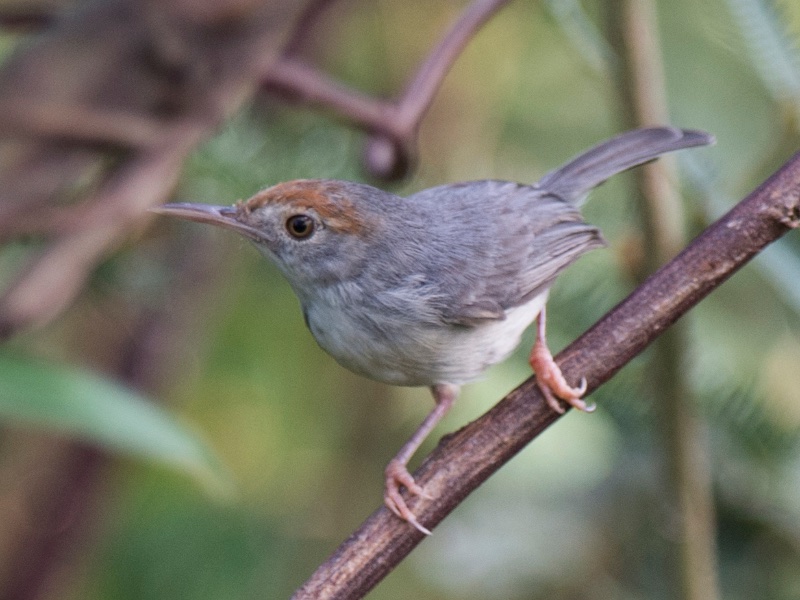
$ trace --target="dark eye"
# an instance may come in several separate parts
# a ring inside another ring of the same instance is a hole
[[[312,217],[302,214],[300,214],[291,216],[287,219],[285,224],[287,232],[293,237],[297,239],[307,239],[313,235],[315,228],[315,223]]]

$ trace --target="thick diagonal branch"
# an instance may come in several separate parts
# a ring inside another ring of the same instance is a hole
[[[568,380],[586,378],[590,391],[600,386],[643,350],[667,328],[769,244],[800,224],[800,156],[799,152],[767,181],[697,238],[681,253],[657,272],[588,331],[561,353],[557,358]],[[413,476],[431,497],[410,499],[409,505],[424,526],[432,529],[471,492],[560,416],[549,409],[531,377],[483,416],[455,433],[445,437]],[[294,595],[295,599],[348,599],[361,597],[381,580],[423,539],[423,535],[382,508],[375,512],[312,576]]]

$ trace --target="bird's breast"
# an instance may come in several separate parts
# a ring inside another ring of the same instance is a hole
[[[428,386],[441,383],[461,384],[478,379],[487,368],[505,359],[518,345],[522,334],[539,313],[546,302],[546,292],[525,304],[508,310],[504,319],[488,320],[468,327],[415,318],[411,308],[405,311],[392,311],[383,309],[369,303],[331,301],[321,298],[303,304],[308,326],[318,343],[343,366],[366,377],[394,385],[411,386]]]

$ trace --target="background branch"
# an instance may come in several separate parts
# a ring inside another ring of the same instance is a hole
[[[332,108],[375,133],[367,148],[367,166],[373,173],[389,178],[404,175],[410,165],[418,125],[450,66],[476,30],[509,0],[475,0],[436,46],[396,104],[354,92],[311,68],[294,56],[328,0],[315,1],[299,19],[281,60],[276,60],[282,37],[279,25],[287,29],[302,5],[223,2],[210,9],[201,1],[148,4],[146,10],[133,10],[127,0],[90,4],[81,11],[40,25],[52,25],[36,44],[8,60],[0,74],[0,149],[5,155],[0,171],[0,239],[7,240],[30,233],[49,236],[48,244],[34,255],[0,295],[0,338],[50,321],[73,301],[98,263],[130,234],[146,208],[164,200],[175,186],[187,155],[255,90],[262,74],[267,72],[265,86]],[[89,188],[90,196],[70,205],[62,199],[77,184]],[[51,84],[60,81],[57,72],[75,72],[83,78],[68,88]],[[82,48],[96,44],[95,62],[87,62]],[[215,25],[234,17],[217,37]]]
[[[17,449],[12,461],[0,462],[0,507],[12,514],[23,505],[31,516],[17,521],[12,518],[0,531],[0,600],[31,600],[51,596],[45,592],[56,580],[58,586],[81,570],[74,568],[86,561],[100,534],[107,527],[113,528],[114,522],[106,517],[106,507],[113,496],[111,475],[119,458],[83,442],[45,433],[37,434],[22,431],[11,437]],[[179,350],[203,328],[205,299],[219,288],[217,278],[223,259],[201,235],[188,244],[180,238],[173,236],[149,242],[149,250],[158,257],[158,264],[169,268],[169,279],[140,297],[121,295],[107,301],[106,309],[118,316],[112,320],[97,319],[94,324],[98,355],[95,359],[101,369],[130,387],[144,391],[156,398],[185,369],[186,355]],[[9,441],[5,431],[3,441]]]
[[[662,518],[665,529],[669,531],[667,570],[674,581],[675,596],[691,600],[712,600],[719,598],[716,552],[716,525],[706,424],[698,413],[697,400],[689,380],[685,357],[693,355],[688,322],[684,320],[666,331],[654,344],[648,360],[648,376],[645,393],[652,399],[653,415],[659,424],[656,443],[661,443],[663,460],[661,494],[663,499]],[[619,51],[618,85],[624,128],[644,127],[670,122],[668,103],[656,8],[653,0],[626,0],[607,3],[611,37]],[[634,174],[642,217],[645,258],[635,275],[639,282],[678,253],[685,243],[685,213],[678,189],[674,155],[638,168]]]
[[[0,28],[18,31],[29,31],[38,30],[53,24],[61,11],[75,4],[72,0],[16,0],[9,0],[0,4]]]
[[[282,57],[270,68],[263,82],[263,88],[268,91],[332,110],[347,121],[372,133],[365,154],[365,166],[373,175],[387,180],[405,176],[414,160],[417,132],[420,123],[448,71],[471,38],[508,0],[475,0],[463,13],[423,62],[405,89],[396,100],[383,100],[365,95],[338,82],[299,59],[296,55],[308,30],[320,10],[328,2],[324,0],[312,6],[300,22]]]
[[[609,379],[678,319],[765,247],[800,224],[800,156],[799,152],[756,190],[698,237],[673,260],[660,269],[635,291],[556,357],[569,381],[586,376],[589,393]],[[409,499],[409,505],[424,526],[432,529],[470,493],[541,432],[559,418],[547,405],[538,391],[534,378],[530,378],[479,419],[443,439],[413,475],[432,497]],[[370,516],[337,550],[294,595],[294,600],[361,598],[384,577],[425,537],[399,520],[383,507]]]

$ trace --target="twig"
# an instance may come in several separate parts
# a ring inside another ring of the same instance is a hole
[[[289,56],[294,55],[302,50],[312,33],[312,28],[328,6],[335,0],[311,0],[304,11],[297,20],[290,38],[285,44],[283,48],[283,56]]]
[[[333,110],[346,119],[357,125],[370,130],[379,131],[392,137],[404,137],[404,131],[397,126],[395,115],[397,108],[393,101],[382,100],[354,90],[328,76],[300,59],[289,56],[283,56],[271,67],[263,85],[264,89],[308,104],[325,107]]]
[[[9,7],[4,7],[0,12],[0,28],[10,30],[38,30],[46,27],[52,24],[57,17],[55,7],[33,7],[28,9]]]
[[[76,106],[61,106],[44,104],[27,97],[24,105],[20,102],[0,104],[0,137],[14,139],[40,138],[45,140],[66,141],[73,144],[87,144],[93,146],[107,146],[123,148],[134,148],[151,147],[161,141],[169,131],[169,128],[150,115],[138,116],[128,111],[108,111],[101,108],[84,108]]]
[[[384,100],[373,98],[341,84],[293,55],[298,50],[298,42],[313,20],[308,14],[300,22],[293,40],[288,45],[289,50],[272,67],[263,79],[263,88],[268,91],[333,110],[341,117],[371,132],[378,143],[367,150],[366,157],[367,166],[374,175],[389,179],[405,174],[401,164],[408,165],[415,145],[418,127],[434,96],[450,68],[476,31],[510,0],[476,0],[463,13],[428,56],[397,100]],[[322,0],[312,7],[314,17],[326,0]],[[384,143],[391,144],[393,152],[387,153]]]
[[[0,299],[0,339],[11,335],[22,327],[47,321],[69,304],[83,287],[85,281],[103,255],[126,235],[133,223],[141,218],[141,212],[163,199],[177,180],[187,149],[182,144],[158,151],[142,152],[139,157],[130,159],[105,184],[98,192],[97,197],[86,204],[95,209],[85,216],[85,227],[67,234],[52,243],[21,274],[5,291]]]
[[[30,231],[51,235],[48,243],[2,292],[0,299],[0,339],[27,325],[44,324],[72,301],[97,263],[132,230],[146,208],[164,199],[176,182],[186,155],[253,94],[261,76],[280,52],[284,40],[279,28],[303,8],[302,3],[281,0],[265,3],[228,0],[211,3],[178,1],[147,3],[146,10],[133,0],[88,3],[59,21],[34,44],[21,47],[0,68],[0,144],[4,158],[0,163],[0,218],[3,237]],[[65,193],[97,190],[84,202],[63,203]],[[60,214],[41,207],[68,206],[61,224],[48,219]],[[100,164],[115,159],[115,169],[97,169]]]
[[[424,113],[429,107],[437,90],[450,68],[476,31],[481,27],[500,9],[506,4],[509,0],[477,0],[468,7],[450,30],[424,61],[399,101],[396,118],[404,129],[410,132],[416,129]]]
[[[610,378],[665,330],[766,246],[800,224],[800,156],[799,152],[767,181],[697,238],[673,260],[659,270],[626,299],[558,356],[561,367],[570,381],[585,376],[591,392]],[[528,443],[559,417],[548,406],[538,391],[534,378],[530,378],[484,415],[457,432],[446,437],[413,475],[431,497],[409,499],[409,504],[425,527],[433,528],[469,494]],[[370,516],[336,551],[293,596],[294,600],[349,599],[362,597],[382,579],[425,537],[382,507]]]

